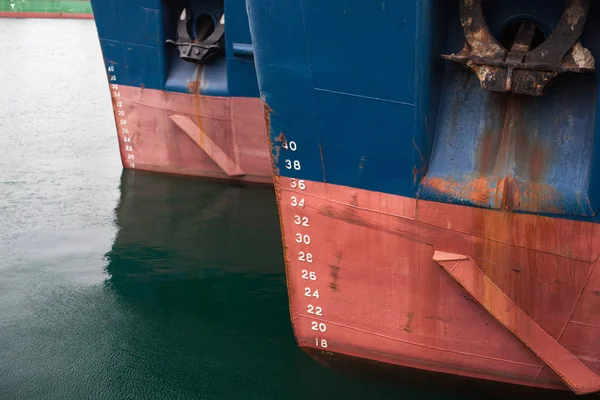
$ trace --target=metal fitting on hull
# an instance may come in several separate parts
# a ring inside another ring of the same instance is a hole
[[[595,61],[590,51],[582,46],[579,40],[584,28],[590,7],[591,0],[565,0],[566,7],[558,25],[548,38],[539,46],[532,48],[532,43],[536,27],[532,22],[523,22],[509,50],[505,49],[491,34],[484,18],[481,0],[460,0],[460,9],[461,23],[466,40],[463,48],[458,54],[442,55],[442,58],[463,64],[477,75],[483,89],[494,91],[537,96],[543,96],[553,79],[562,73],[590,73],[595,71]]]
[[[214,29],[207,38],[203,40],[198,39],[208,33],[207,31],[208,27],[200,27],[205,32],[198,33],[196,39],[192,40],[188,31],[188,26],[191,19],[191,12],[187,8],[182,11],[177,27],[178,36],[176,41],[169,39],[165,41],[178,47],[180,54],[180,58],[186,61],[194,63],[201,64],[224,52],[224,47],[222,41],[224,37],[224,16],[218,20]]]

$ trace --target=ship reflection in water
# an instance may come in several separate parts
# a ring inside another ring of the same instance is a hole
[[[350,371],[339,371],[326,368],[302,352],[295,343],[290,321],[279,222],[272,187],[232,185],[195,179],[124,170],[121,179],[121,197],[114,216],[118,231],[111,250],[107,254],[107,288],[117,296],[119,318],[112,318],[114,340],[115,352],[112,376],[123,376],[121,389],[136,396],[155,395],[166,398],[229,398],[258,399],[319,398],[428,399],[477,399],[482,392],[458,390],[452,394],[442,392],[440,388],[424,388],[422,384],[400,384],[387,380],[360,377]]]
[[[344,374],[330,371],[306,356],[296,345],[290,322],[278,215],[272,187],[230,185],[218,182],[124,170],[121,179],[121,197],[115,212],[115,220],[118,230],[113,246],[106,256],[107,288],[116,293],[119,304],[120,323],[115,326],[115,360],[113,376],[124,376],[122,389],[137,396],[152,394],[165,398],[261,399],[266,398],[337,398],[348,391],[346,398],[379,394],[378,398],[397,398],[398,390],[380,383],[351,380]],[[407,398],[419,398],[423,393],[409,393]]]

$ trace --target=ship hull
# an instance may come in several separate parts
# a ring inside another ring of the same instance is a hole
[[[92,0],[92,6],[111,94],[114,114],[118,132],[122,163],[125,168],[226,180],[272,184],[272,169],[267,135],[258,85],[244,0],[234,0],[225,7],[223,2],[167,2],[159,0],[139,0],[110,3]],[[213,44],[199,43],[212,49],[204,54],[197,47],[191,56],[179,52],[188,44],[200,40],[196,35],[198,30],[204,32],[205,40],[217,41]]]
[[[260,98],[206,96],[197,94],[180,93],[115,84],[111,84],[112,105],[118,133],[121,160],[124,168],[128,168],[165,173],[220,179],[272,184],[272,171]]]
[[[310,352],[322,351],[399,366],[539,388],[566,389],[566,385],[532,350],[542,342],[519,340],[519,329],[512,332],[488,311],[505,305],[488,292],[489,300],[484,308],[449,274],[433,260],[435,250],[469,255],[475,261],[494,284],[536,324],[592,372],[600,373],[600,276],[596,267],[600,246],[600,234],[596,224],[434,202],[312,181],[276,177],[276,188],[281,215],[292,320],[298,345]],[[574,239],[568,249],[561,244],[565,233]],[[560,360],[557,369],[565,368],[566,360]]]

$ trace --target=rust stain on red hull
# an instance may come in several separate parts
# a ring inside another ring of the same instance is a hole
[[[588,368],[574,355],[562,346],[536,323],[533,319],[509,298],[476,264],[470,257],[439,252],[435,252],[433,259],[487,311],[503,326],[520,339],[525,346],[530,349],[550,368],[555,372],[572,391],[579,395],[592,393],[600,391],[600,377]]]
[[[430,189],[441,196],[483,207],[514,211],[553,213],[563,213],[561,206],[564,200],[560,190],[548,183],[546,175],[554,158],[551,146],[538,137],[535,121],[529,121],[523,113],[533,99],[523,96],[509,96],[502,94],[491,94],[492,105],[486,108],[487,113],[477,149],[474,155],[475,169],[471,174],[452,178],[426,177],[422,180],[423,187]]]
[[[124,167],[167,173],[263,183],[272,183],[271,159],[265,133],[262,105],[259,98],[229,98],[205,96],[198,94],[187,94],[170,92],[119,85],[120,98],[112,97],[113,109],[117,125],[122,162]],[[174,115],[181,115],[196,121],[200,131],[198,139],[201,143],[207,138],[242,169],[246,175],[240,176],[229,176],[184,132],[170,119]],[[201,86],[199,74],[193,85]],[[119,125],[120,119],[126,119],[126,125]],[[125,115],[120,117],[119,112]]]
[[[418,200],[318,182],[306,181],[306,190],[292,189],[290,179],[277,177],[278,197],[286,250],[286,267],[295,335],[301,346],[315,348],[315,337],[327,339],[332,352],[370,359],[390,364],[538,387],[565,389],[564,384],[525,346],[507,330],[498,324],[431,260],[435,250],[467,254],[480,264],[482,272],[538,325],[596,374],[600,373],[600,350],[594,338],[600,328],[600,297],[594,294],[600,287],[600,271],[596,267],[600,245],[600,232],[595,224]],[[295,241],[297,229],[292,222],[299,209],[290,205],[291,195],[304,197],[306,206],[299,211],[310,219],[310,250],[315,261],[309,265],[298,261],[298,252],[307,250]],[[317,301],[324,311],[323,319],[306,313],[306,306]],[[307,266],[318,275],[315,282],[304,281],[298,273]],[[329,288],[332,265],[340,268],[335,286],[344,290],[333,291]],[[321,296],[317,300],[304,296],[304,286],[319,290]],[[325,333],[314,332],[311,321],[323,322],[327,329]],[[565,247],[564,237],[570,238]],[[335,256],[342,253],[343,260]]]

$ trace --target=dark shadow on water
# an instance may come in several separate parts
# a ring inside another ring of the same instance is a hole
[[[494,398],[495,387],[481,389],[456,385],[449,391],[446,384],[437,387],[437,378],[401,373],[374,375],[363,369],[353,369],[347,360],[338,360],[343,372],[324,367],[299,349],[295,342],[290,320],[278,215],[272,187],[236,185],[126,170],[121,176],[121,197],[115,215],[118,232],[108,255],[106,288],[117,295],[119,312],[127,316],[115,327],[117,356],[128,361],[115,363],[120,381],[113,383],[134,398],[194,398],[287,399],[291,398],[364,399],[463,399]],[[511,396],[514,398],[569,398],[565,395],[543,393]]]

